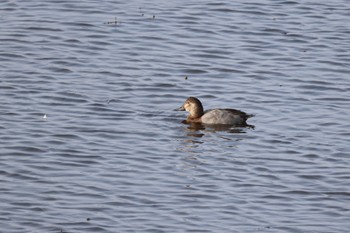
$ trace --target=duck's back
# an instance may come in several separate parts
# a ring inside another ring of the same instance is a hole
[[[221,124],[240,125],[245,125],[247,120],[250,116],[243,112],[238,110],[232,109],[211,109],[213,110],[208,110],[204,112],[203,116],[201,118],[201,122],[205,124]]]

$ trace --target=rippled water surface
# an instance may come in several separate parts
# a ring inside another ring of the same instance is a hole
[[[347,232],[350,228],[350,121],[350,6],[348,1],[242,1],[132,1],[19,1],[5,0],[0,3],[0,216],[0,232],[225,232]],[[172,110],[182,105],[188,96],[200,97],[206,109],[215,107],[236,108],[256,116],[248,120],[255,128],[220,128],[196,127],[180,123],[187,115]]]

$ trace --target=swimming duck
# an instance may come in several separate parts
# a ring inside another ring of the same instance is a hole
[[[182,111],[187,111],[190,113],[185,122],[188,123],[192,123],[215,124],[220,124],[240,126],[247,126],[246,120],[253,116],[239,110],[233,109],[213,109],[204,111],[203,106],[199,99],[195,97],[189,97],[181,107],[175,110]]]

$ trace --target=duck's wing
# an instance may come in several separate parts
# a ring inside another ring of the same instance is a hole
[[[254,116],[253,114],[248,114],[242,111],[235,109],[223,109],[235,115],[238,115],[245,118],[246,119],[247,119]]]
[[[229,110],[225,109],[210,109],[205,112],[201,118],[201,122],[205,124],[222,124],[237,125],[241,125],[245,124],[247,117],[244,113],[238,110],[230,109]]]

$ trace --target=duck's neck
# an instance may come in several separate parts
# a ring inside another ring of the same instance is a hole
[[[191,110],[190,115],[189,117],[192,118],[199,118],[204,114],[203,107],[201,106],[199,106]]]

